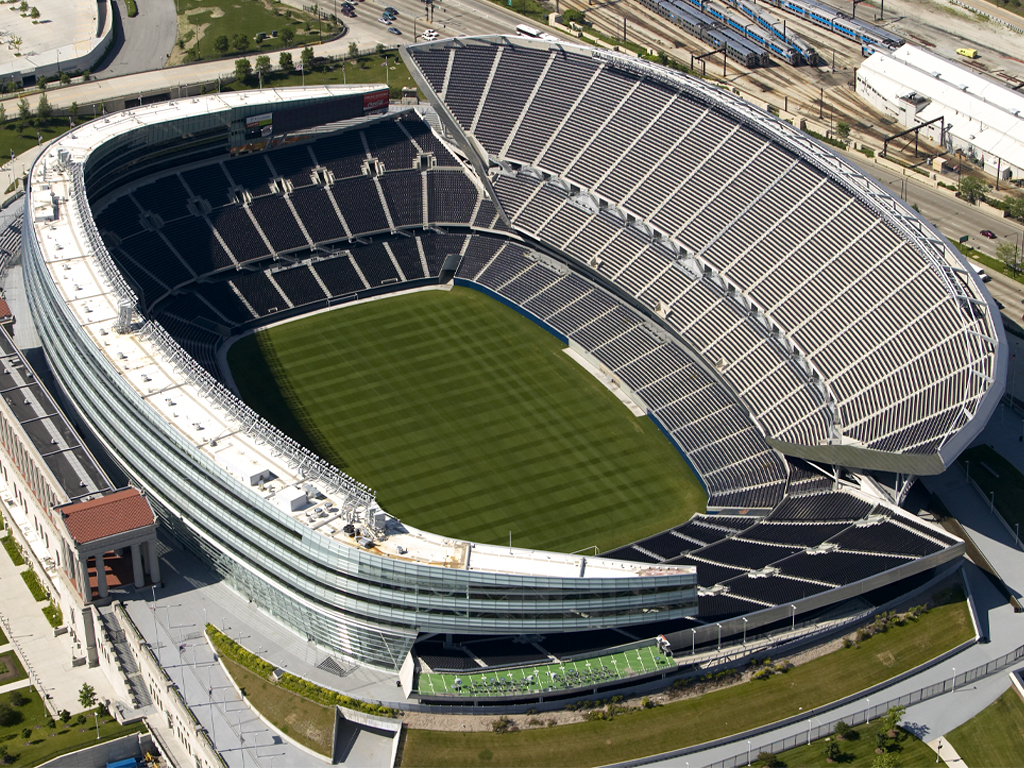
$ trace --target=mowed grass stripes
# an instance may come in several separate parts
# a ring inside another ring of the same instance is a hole
[[[511,530],[514,546],[571,551],[594,545],[603,551],[682,523],[707,505],[703,489],[681,456],[648,418],[636,418],[601,384],[562,352],[562,343],[524,317],[477,291],[458,287],[450,292],[432,291],[408,294],[304,318],[248,336],[234,345],[227,356],[242,397],[262,415],[377,492],[382,507],[411,526],[449,536],[490,543],[507,543]]]

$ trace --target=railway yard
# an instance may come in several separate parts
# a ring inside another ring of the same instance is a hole
[[[729,57],[723,78],[723,56],[718,52],[706,57],[703,67],[706,76],[766,105],[811,120],[826,127],[848,123],[856,140],[878,149],[886,137],[903,129],[859,98],[855,91],[855,72],[864,57],[860,43],[842,37],[804,19],[763,2],[759,4],[818,52],[817,65],[794,66],[773,55],[768,65],[749,68]],[[857,3],[857,17],[917,46],[926,48],[1016,88],[1024,84],[1024,56],[1016,58],[1006,53],[1022,49],[1023,35],[1010,28],[944,0],[884,0],[884,18],[879,1]],[[691,58],[714,50],[708,43],[688,33],[635,0],[561,0],[560,7],[584,11],[589,24],[602,35],[626,40],[656,51],[663,51],[683,65],[702,72],[702,63]],[[914,162],[912,136],[908,143],[890,146],[890,157]],[[978,49],[979,58],[970,61],[956,55],[956,49],[967,46]],[[922,142],[918,162],[925,160],[924,153],[938,151]],[[849,3],[833,4],[849,15]]]

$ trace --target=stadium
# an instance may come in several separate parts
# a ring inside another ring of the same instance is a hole
[[[139,107],[86,123],[52,144],[30,171],[23,238],[24,271],[33,317],[55,379],[80,420],[150,501],[164,528],[269,615],[344,659],[389,670],[509,664],[619,646],[663,633],[674,648],[802,617],[875,589],[927,574],[962,555],[963,543],[897,507],[915,476],[942,472],[983,428],[1001,396],[1008,353],[993,301],[948,242],[904,203],[798,130],[702,81],[614,53],[545,42],[484,36],[408,46],[403,54],[429,104],[389,105],[387,91],[337,86],[211,95]],[[706,507],[651,535],[631,536],[635,511],[623,505],[620,543],[612,550],[584,554],[526,549],[417,527],[378,505],[374,491],[273,426],[236,396],[224,358],[245,333],[319,312],[343,322],[385,295],[451,289],[484,295],[544,329],[649,419],[685,460],[707,494]]]

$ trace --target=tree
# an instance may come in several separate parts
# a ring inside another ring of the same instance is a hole
[[[349,56],[354,57],[358,56],[359,52],[358,44],[354,41],[349,43],[348,54]]]
[[[240,58],[235,61],[235,77],[240,83],[248,80],[252,73],[252,66],[250,62],[247,58]]]
[[[1008,216],[1020,220],[1024,220],[1024,197],[1015,195],[1010,195],[1005,198],[1005,211]]]
[[[886,751],[879,754],[876,754],[872,762],[872,768],[899,768],[899,753]]]
[[[0,102],[0,123],[5,122],[7,118],[5,106]]]
[[[16,707],[24,706],[30,700],[19,690],[15,690],[10,694],[9,699],[11,706]]]
[[[0,727],[10,727],[16,725],[22,721],[22,714],[5,703],[0,703]]]
[[[285,73],[291,73],[294,69],[294,64],[291,52],[282,52],[279,57],[278,65],[281,71]]]
[[[30,17],[34,20],[39,19],[41,14],[37,7],[33,6],[30,11]]]
[[[72,102],[69,108],[69,113],[72,120],[78,120],[79,108],[77,102]]]
[[[562,15],[563,24],[569,25],[574,23],[580,25],[584,24],[586,20],[584,12],[576,9],[567,9]]]
[[[961,198],[973,204],[979,201],[984,201],[986,197],[987,187],[984,181],[976,177],[966,175],[961,177],[958,191]]]
[[[767,751],[763,751],[758,754],[757,759],[758,764],[766,768],[776,768],[780,763],[779,759],[775,753]]]
[[[280,37],[286,45],[291,45],[294,39],[295,35],[295,31],[293,27],[286,27],[280,31]]]
[[[0,744],[0,764],[8,764],[11,760],[8,751],[8,747],[4,744]]]
[[[269,55],[258,55],[256,59],[254,70],[257,74],[262,76],[263,78],[267,78],[273,69]]]
[[[23,13],[26,13],[28,10],[28,4],[27,0],[22,0],[22,1],[19,6],[19,10]]]
[[[882,722],[885,730],[889,733],[890,737],[895,736],[895,732],[897,728],[902,720],[906,710],[905,706],[895,705],[890,707],[882,718]]]
[[[1005,267],[1013,271],[1015,277],[1018,269],[1018,255],[1016,245],[1008,241],[1003,241],[997,245],[996,252],[997,258],[1004,263]]]
[[[45,91],[48,83],[48,79],[44,76],[40,76],[37,80],[37,85],[41,91]]]
[[[841,749],[838,742],[833,740],[828,740],[825,745],[824,754],[828,762],[831,763],[837,762],[840,758],[841,754]]]
[[[32,728],[28,727],[22,728],[21,734],[24,739],[27,740],[31,739],[32,735]]]
[[[79,703],[84,709],[88,709],[94,706],[97,697],[94,687],[87,683],[83,683],[83,684],[79,691]]]
[[[53,109],[48,100],[46,93],[45,92],[40,95],[37,105],[36,113],[37,117],[40,121],[44,121],[48,120],[52,117]]]
[[[22,96],[19,100],[18,107],[18,119],[23,122],[28,121],[32,116],[32,111],[26,99]]]
[[[68,72],[62,71],[59,78],[61,85],[69,85],[71,81],[71,77]]]
[[[375,51],[378,55],[382,55],[385,51],[385,47],[383,43],[378,42],[376,46]]]
[[[222,56],[227,54],[230,44],[229,38],[225,35],[221,35],[214,39],[213,44],[214,49]]]
[[[233,39],[233,47],[239,52],[247,50],[249,46],[249,41],[247,36],[243,34],[236,34]]]
[[[70,720],[71,714],[66,708],[59,713],[61,721],[66,724]]]
[[[838,122],[835,129],[835,133],[838,138],[845,141],[849,138],[851,126],[843,122]]]
[[[301,58],[302,66],[304,71],[311,71],[314,58],[314,53],[312,47],[306,46],[301,53]]]

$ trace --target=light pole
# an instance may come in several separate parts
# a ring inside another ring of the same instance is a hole
[[[741,617],[743,618],[744,625],[743,644],[745,648],[748,621],[746,617]]]
[[[791,631],[795,632],[795,621],[796,607],[795,605],[791,605],[792,613],[792,620]]]
[[[951,669],[953,670],[952,685],[952,691],[950,691],[955,693],[956,672],[956,668],[954,667]]]
[[[692,628],[691,627],[692,637],[692,642],[691,655],[695,655],[695,644],[696,630]]]
[[[807,737],[807,745],[810,746],[811,742],[811,730],[812,724],[811,720],[808,720],[807,724],[808,728]]]
[[[866,712],[866,723],[869,724],[871,720],[870,715],[870,698],[866,698],[867,707]]]
[[[98,725],[98,712],[94,710],[94,719],[96,727],[97,740],[100,740],[100,735]]]
[[[747,739],[747,747],[748,745],[747,754],[747,765],[749,766],[751,762],[750,756],[751,746],[751,741]]]
[[[721,648],[721,635],[722,625],[721,623],[717,623],[718,631],[718,649],[720,652]]]

